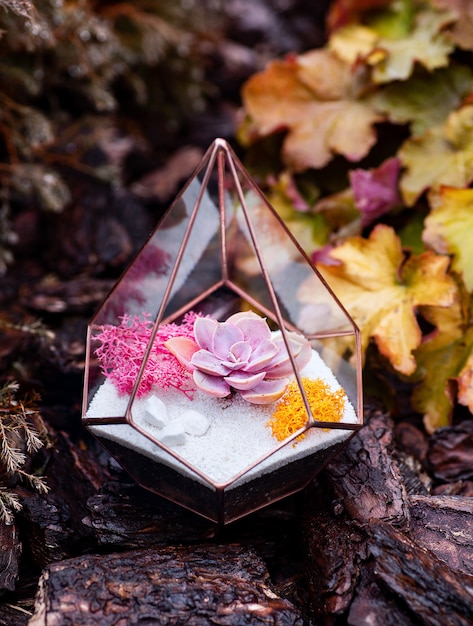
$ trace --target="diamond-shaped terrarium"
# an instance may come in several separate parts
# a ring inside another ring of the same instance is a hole
[[[360,335],[355,323],[313,266],[224,140],[215,140],[197,170],[89,324],[83,422],[140,485],[216,522],[227,523],[303,488],[362,424]]]

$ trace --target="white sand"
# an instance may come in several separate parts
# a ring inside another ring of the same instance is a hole
[[[209,481],[221,484],[231,480],[280,444],[272,435],[269,427],[265,426],[274,411],[275,405],[258,405],[250,404],[237,395],[221,399],[212,397],[200,391],[195,392],[193,400],[189,400],[182,392],[170,389],[154,392],[166,404],[169,420],[177,419],[184,410],[191,408],[205,415],[210,421],[210,426],[203,436],[185,435],[185,444],[172,446],[172,450],[207,477]],[[230,486],[234,487],[284,464],[341,442],[350,436],[352,430],[314,428],[309,430],[303,440],[286,445],[255,468],[245,474]],[[164,463],[201,482],[200,478],[172,456],[128,425],[90,425],[89,429],[96,435],[107,438],[137,451],[153,459]],[[87,418],[100,417],[124,416],[129,400],[128,396],[119,396],[113,384],[107,379],[97,391],[90,404],[86,414]],[[322,378],[334,392],[341,386],[315,350],[311,362],[302,370],[301,375],[313,379]],[[137,399],[131,409],[134,421],[156,438],[160,438],[161,429],[151,425],[145,418],[144,399]],[[358,423],[354,408],[347,400],[341,423]]]

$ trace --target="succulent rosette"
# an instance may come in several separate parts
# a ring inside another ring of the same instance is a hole
[[[194,324],[194,339],[187,337],[172,337],[164,344],[184,366],[192,372],[195,386],[214,397],[227,397],[235,389],[247,401],[256,404],[267,404],[275,401],[283,395],[294,374],[293,368],[282,332],[272,332],[265,319],[251,311],[234,314],[223,323],[210,318],[197,317]],[[310,361],[312,353],[311,345],[305,337],[294,332],[287,332],[288,345],[297,366],[300,370]]]

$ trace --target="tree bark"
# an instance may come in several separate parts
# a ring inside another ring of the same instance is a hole
[[[390,590],[397,595],[420,621],[427,626],[470,626],[473,622],[473,576],[452,570],[447,564],[439,559],[429,550],[424,549],[390,524],[379,522],[372,525],[372,539],[369,545],[370,551],[375,561],[375,577]]]
[[[183,541],[188,542],[209,539],[215,535],[215,524],[157,496],[148,492],[134,484],[115,482],[106,484],[99,492],[87,500],[88,515],[82,520],[86,526],[91,528],[99,544],[103,546],[119,545],[123,548],[142,548],[160,544]]]
[[[350,517],[360,523],[368,523],[373,519],[388,521],[398,527],[407,527],[409,516],[409,505],[401,471],[392,453],[393,441],[393,423],[385,414],[375,412],[364,428],[360,430],[327,468],[327,475],[342,506]]]
[[[422,547],[430,550],[440,559],[453,569],[473,576],[473,499],[460,496],[411,496],[411,520],[410,525],[414,539]]]
[[[239,546],[222,546],[209,545],[190,548],[170,546],[157,549],[141,550],[104,556],[83,556],[51,565],[43,572],[34,616],[28,626],[45,626],[52,623],[62,626],[131,626],[135,624],[154,623],[164,626],[170,625],[207,626],[211,624],[226,626],[269,624],[273,626],[302,626],[301,615],[289,601],[279,598],[268,586],[268,574],[263,562],[253,551]]]
[[[14,590],[19,571],[19,563],[22,550],[22,546],[19,538],[17,526],[15,524],[7,525],[4,523],[0,523],[0,594],[4,591],[12,591]]]

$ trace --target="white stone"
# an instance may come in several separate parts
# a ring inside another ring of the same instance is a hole
[[[143,418],[147,423],[158,428],[164,428],[169,422],[168,412],[165,403],[160,398],[155,395],[150,395],[143,403],[143,407],[144,411]]]
[[[160,436],[160,441],[168,446],[177,446],[185,444],[186,437],[183,425],[177,420],[168,423],[162,430]]]
[[[183,425],[184,431],[188,434],[196,436],[201,436],[206,433],[210,425],[210,420],[202,413],[193,409],[187,409],[175,420],[178,421]]]

